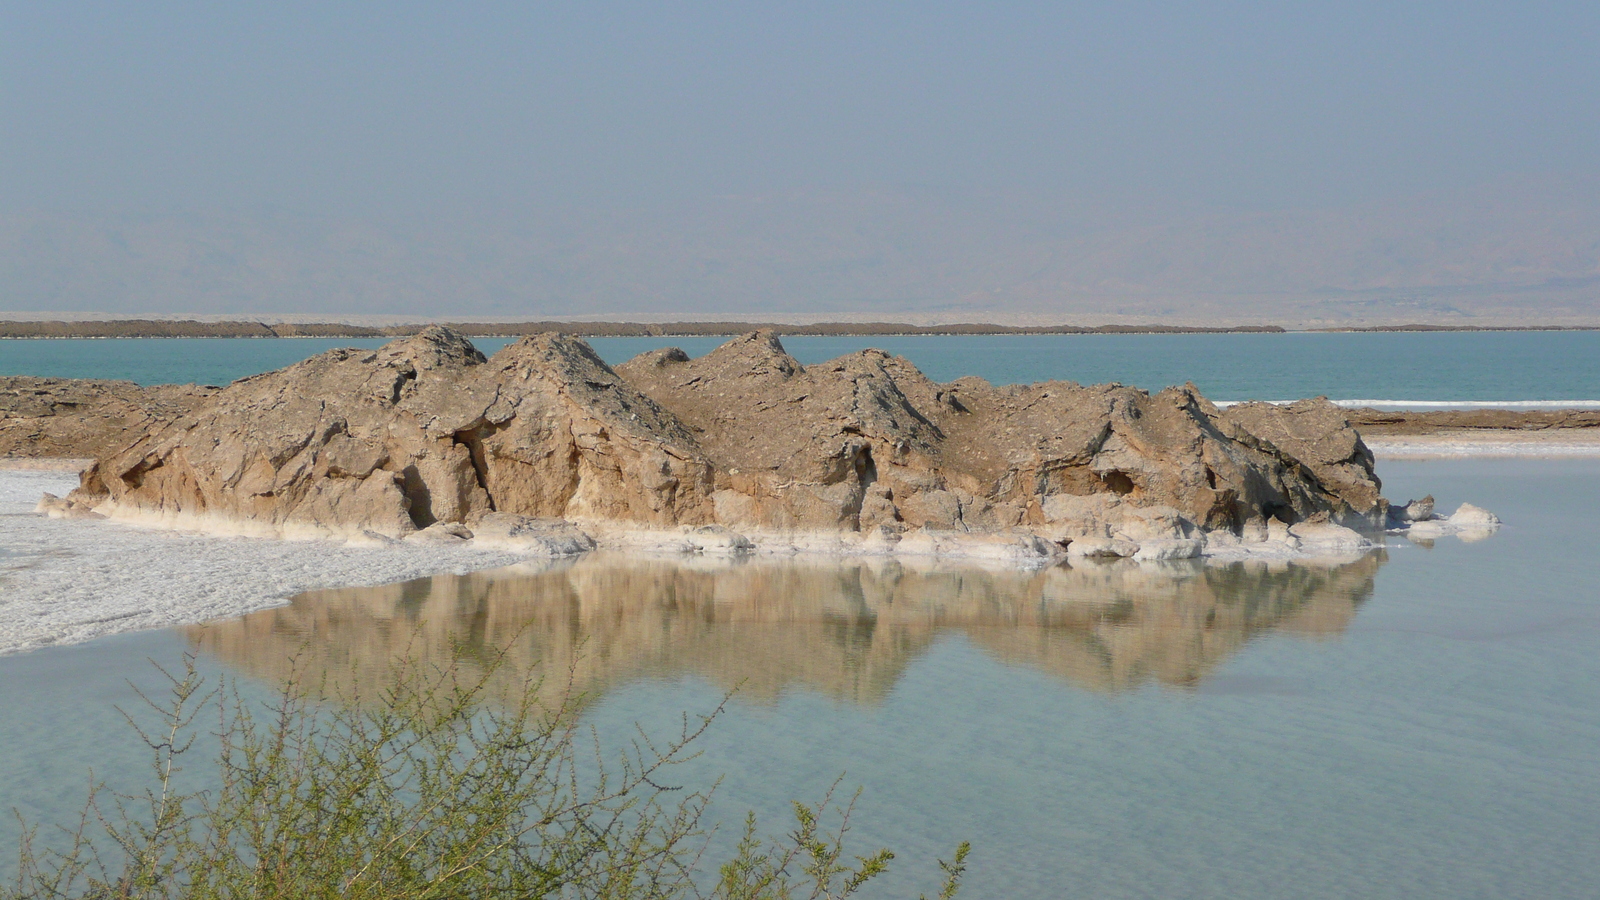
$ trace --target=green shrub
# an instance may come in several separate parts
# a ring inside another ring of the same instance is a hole
[[[448,672],[403,662],[379,696],[323,695],[291,678],[268,704],[250,701],[231,682],[208,688],[190,656],[170,680],[170,698],[149,704],[158,728],[128,720],[151,753],[151,788],[134,794],[95,788],[77,825],[61,828],[54,847],[40,849],[37,829],[24,828],[17,884],[3,898],[180,898],[196,900],[499,898],[671,898],[707,896],[729,900],[846,897],[886,870],[893,855],[887,850],[851,857],[845,844],[855,799],[835,804],[833,792],[812,807],[796,802],[794,831],[764,842],[751,815],[732,858],[715,867],[703,860],[711,834],[700,824],[713,790],[687,792],[664,784],[671,769],[693,757],[691,748],[720,712],[683,720],[682,732],[660,747],[642,733],[606,764],[591,732],[580,728],[576,705],[540,706],[534,684],[516,702],[484,702],[488,676],[465,685]],[[192,751],[202,715],[216,723],[218,777],[209,791],[183,792],[175,787],[182,760]],[[955,896],[969,847],[963,843],[944,869],[943,899]],[[593,766],[579,765],[593,751]]]

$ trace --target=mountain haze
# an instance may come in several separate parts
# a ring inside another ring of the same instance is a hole
[[[718,198],[638,209],[549,209],[533,214],[462,214],[384,219],[269,211],[143,214],[11,213],[0,218],[0,309],[119,314],[300,314],[420,317],[797,317],[952,321],[1267,323],[1286,325],[1600,323],[1600,193],[1593,179],[1516,179],[1449,196],[1431,195],[1339,208],[1194,214],[1158,220],[1137,210],[1078,207],[1018,195],[897,187]]]

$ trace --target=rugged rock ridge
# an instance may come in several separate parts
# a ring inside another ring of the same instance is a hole
[[[1231,406],[1223,414],[1224,419],[1246,432],[1286,450],[1308,468],[1318,481],[1360,513],[1382,509],[1381,483],[1374,473],[1375,457],[1348,419],[1345,410],[1321,398],[1285,404],[1254,402]]]
[[[465,339],[441,328],[370,351],[337,349],[282,370],[242,380],[220,391],[209,404],[91,467],[74,499],[103,497],[115,511],[153,515],[175,524],[194,519],[221,521],[253,532],[358,533],[401,536],[438,523],[469,522],[500,509],[534,517],[608,518],[667,524],[705,520],[709,515],[710,468],[681,424],[623,383],[584,343],[564,336],[542,335],[525,338],[488,360]]]
[[[1259,418],[1273,426],[1273,440],[1253,434],[1239,419],[1225,417],[1190,385],[1152,395],[1120,385],[1084,387],[1067,381],[999,387],[974,378],[935,384],[907,361],[872,349],[806,368],[786,353],[772,334],[756,333],[739,338],[694,361],[675,349],[645,354],[618,367],[618,374],[689,425],[718,466],[717,520],[732,527],[870,528],[907,526],[966,531],[991,531],[1022,526],[1088,537],[1090,516],[1116,507],[1161,508],[1199,528],[1235,532],[1275,517],[1287,524],[1318,517],[1361,526],[1381,526],[1385,508],[1365,445],[1331,404],[1313,401]]]
[[[1066,381],[998,388],[975,378],[938,385],[903,359],[868,350],[807,368],[786,353],[770,332],[745,335],[694,361],[675,349],[646,354],[612,370],[581,340],[557,334],[530,335],[487,359],[458,333],[434,327],[374,351],[334,350],[283,370],[235,382],[200,407],[95,463],[72,500],[114,513],[153,516],[172,524],[201,521],[269,533],[462,534],[461,526],[528,533],[528,524],[507,525],[508,516],[649,528],[722,526],[744,532],[830,532],[935,551],[950,534],[1003,535],[1057,551],[1193,556],[1208,534],[1221,540],[1266,539],[1270,524],[1382,527],[1387,509],[1364,444],[1331,404],[1311,402],[1280,410],[1222,414],[1189,385],[1152,395],[1119,385],[1084,387]]]

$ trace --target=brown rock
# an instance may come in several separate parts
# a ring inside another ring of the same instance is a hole
[[[1043,501],[1058,495],[1113,494],[1137,507],[1166,506],[1206,528],[1236,530],[1245,522],[1275,517],[1288,522],[1321,515],[1369,526],[1381,524],[1382,514],[1372,514],[1377,488],[1366,448],[1348,427],[1335,437],[1347,440],[1339,480],[1329,485],[1282,447],[1256,437],[1223,416],[1190,385],[1153,395],[1118,385],[1086,387],[1067,382],[997,387],[975,378],[935,384],[907,361],[872,349],[806,368],[789,356],[771,333],[756,333],[737,339],[696,361],[673,349],[646,354],[619,367],[617,372],[688,425],[718,468],[717,514],[731,526],[862,528],[892,522],[917,527],[978,531],[1051,524]],[[1302,444],[1309,451],[1333,452],[1336,439]]]
[[[1372,526],[1383,524],[1386,504],[1381,495],[1381,483],[1374,472],[1374,457],[1348,419],[1345,410],[1321,397],[1283,405],[1257,402],[1234,405],[1225,411],[1224,418],[1297,459],[1306,466],[1321,485],[1337,496]]]
[[[903,517],[911,524],[955,528],[963,521],[958,499],[948,493],[936,467],[941,434],[901,391],[890,368],[899,361],[872,350],[808,368],[799,365],[770,332],[757,332],[726,343],[701,359],[690,361],[680,350],[647,354],[619,366],[618,373],[686,424],[718,468],[717,509],[720,520],[731,526],[854,530],[897,518],[895,496],[913,500]]]
[[[1226,418],[1190,385],[1152,394],[1118,385],[1086,387],[1067,382],[997,387],[977,379],[935,384],[907,361],[872,349],[808,367],[793,359],[770,332],[747,334],[694,361],[675,349],[646,354],[612,371],[581,340],[557,334],[530,335],[487,360],[457,333],[436,327],[373,351],[335,350],[280,371],[234,383],[191,413],[96,463],[74,498],[170,520],[219,519],[278,534],[298,530],[399,536],[442,522],[478,527],[487,515],[649,525],[864,532],[905,547],[941,547],[961,532],[994,534],[1005,548],[1060,553],[1058,544],[1081,538],[1149,544],[1144,556],[1192,555],[1199,547],[1198,529],[1239,531],[1311,519],[1370,525],[1378,486],[1360,438],[1320,406]],[[1251,415],[1276,431],[1267,440],[1242,424]],[[1103,497],[1095,504],[1060,502],[1069,497]]]
[[[103,459],[85,475],[79,493],[107,498],[120,512],[150,514],[167,520],[222,519],[274,534],[298,531],[403,535],[440,521],[469,523],[493,511],[537,518],[601,518],[663,523],[708,521],[710,470],[682,425],[624,384],[582,341],[552,334],[527,337],[487,360],[465,338],[444,329],[434,328],[375,350],[333,350],[283,370],[235,382],[206,405],[125,450]]]
[[[36,505],[35,511],[50,518],[65,519],[102,519],[105,517],[93,511],[89,505],[70,499],[61,498],[46,491]]]
[[[125,381],[21,377],[0,377],[0,457],[95,459],[117,453],[205,402],[218,389],[195,385],[170,385],[144,387]]]

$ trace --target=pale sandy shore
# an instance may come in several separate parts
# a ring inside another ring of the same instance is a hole
[[[1478,458],[1575,458],[1600,457],[1600,433],[1588,433],[1595,429],[1550,430],[1536,431],[1483,429],[1478,430],[1415,435],[1375,435],[1364,437],[1377,459]]]

